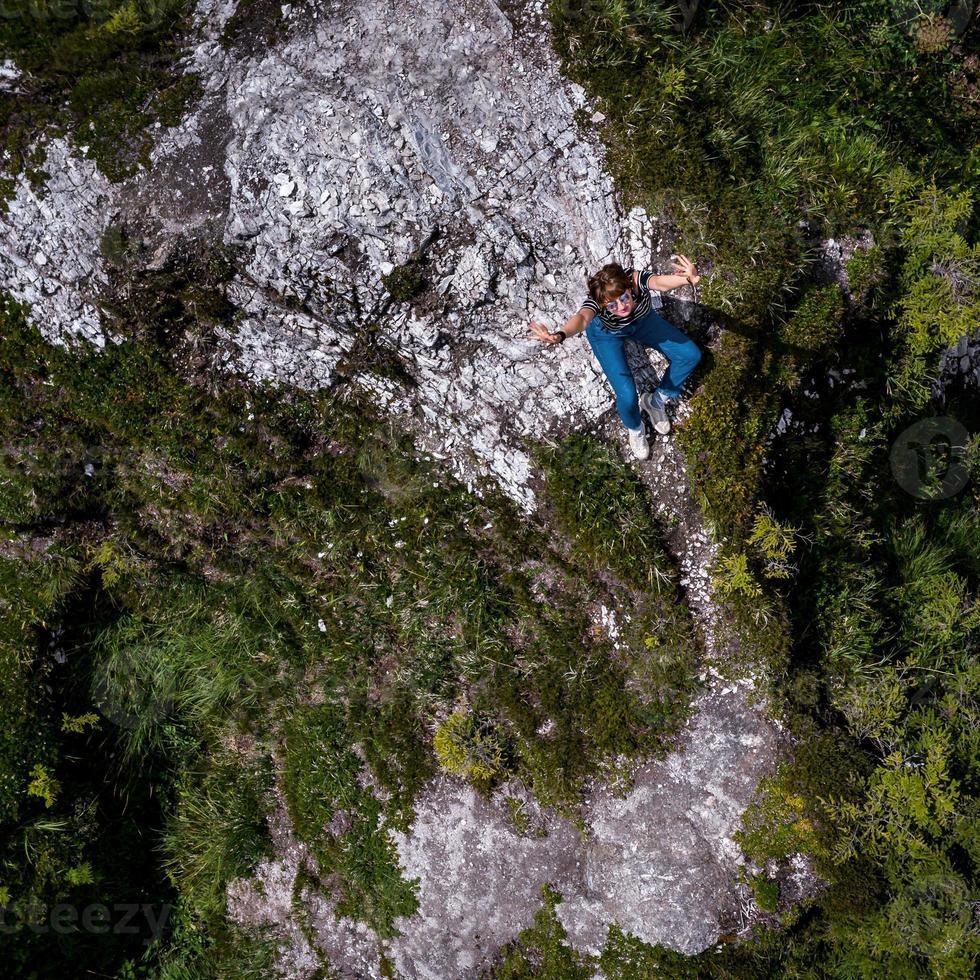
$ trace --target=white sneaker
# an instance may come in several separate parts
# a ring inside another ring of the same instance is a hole
[[[638,430],[633,430],[627,429],[629,446],[631,450],[638,459],[645,460],[649,458],[650,454],[649,445],[642,425]]]
[[[645,393],[639,397],[640,408],[647,413],[656,432],[663,435],[670,433],[671,429],[671,423],[664,407],[660,406],[654,399],[650,393]]]

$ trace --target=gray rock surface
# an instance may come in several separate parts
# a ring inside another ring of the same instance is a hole
[[[42,191],[35,191],[24,174],[17,175],[14,193],[0,217],[0,284],[17,300],[31,305],[30,319],[52,343],[70,339],[85,340],[103,347],[105,339],[98,303],[99,294],[107,284],[99,243],[111,216],[115,191],[93,162],[73,152],[65,138],[56,138],[46,144],[47,158],[43,168],[51,175]]]
[[[393,832],[404,876],[419,879],[419,913],[395,922],[402,935],[381,945],[402,977],[424,980],[476,976],[491,963],[498,949],[529,925],[542,900],[541,887],[548,883],[564,896],[557,913],[574,947],[597,955],[612,923],[649,942],[693,954],[713,944],[722,930],[744,928],[751,914],[746,890],[733,887],[731,874],[744,862],[731,836],[760,777],[770,770],[779,735],[752,700],[753,680],[724,682],[716,674],[678,748],[665,759],[640,767],[631,790],[622,796],[598,784],[580,809],[585,824],[581,831],[566,819],[538,806],[520,784],[511,782],[487,801],[462,781],[438,778],[417,802],[417,817],[409,834]],[[272,925],[282,941],[281,965],[288,976],[311,976],[321,955],[343,976],[381,978],[378,939],[360,923],[335,916],[331,902],[320,895],[305,895],[317,949],[312,949],[293,919],[289,900],[297,872],[311,858],[292,836],[282,808],[274,817],[277,857],[261,864],[254,878],[238,880],[229,887],[229,913],[243,925]],[[532,832],[519,833],[510,815],[507,799],[518,801]]]
[[[957,344],[944,351],[937,377],[933,387],[932,394],[939,404],[944,404],[949,390],[957,385],[963,385],[970,389],[980,388],[980,335],[960,337]]]
[[[225,51],[215,42],[231,7],[199,0],[203,37],[188,59],[208,92],[201,108],[180,127],[165,134],[154,153],[155,169],[127,198],[165,249],[175,227],[200,228],[225,206],[224,241],[243,249],[241,275],[232,292],[254,299],[228,343],[231,365],[255,376],[307,387],[326,385],[348,340],[369,322],[381,325],[376,338],[419,382],[418,393],[395,393],[371,373],[358,379],[394,410],[420,418],[426,434],[454,451],[449,464],[466,479],[490,475],[530,507],[529,461],[519,441],[557,419],[595,419],[611,405],[596,365],[583,342],[545,353],[526,337],[526,322],[535,317],[558,326],[585,296],[583,270],[615,256],[646,258],[654,224],[639,211],[624,218],[595,142],[573,124],[573,111],[585,105],[583,92],[562,80],[546,44],[541,7],[526,10],[520,33],[496,4],[482,0],[447,6],[418,2],[312,3],[300,24],[288,20],[281,44],[250,58]],[[425,276],[435,288],[414,306],[390,302],[381,277],[416,256],[425,244]],[[301,325],[282,307],[287,299],[304,302],[319,318]],[[204,137],[226,121],[226,144]],[[326,359],[308,356],[316,347],[328,352]],[[213,168],[202,176],[199,163],[206,158]]]
[[[19,88],[19,82],[22,76],[21,72],[14,62],[9,59],[4,59],[0,64],[0,91],[11,92],[16,92]]]
[[[611,441],[624,442],[606,384],[583,338],[547,350],[525,337],[531,318],[558,326],[584,298],[584,271],[612,258],[645,265],[670,253],[653,216],[623,211],[594,138],[574,123],[575,110],[590,111],[582,91],[559,76],[541,6],[466,0],[452,5],[410,0],[313,2],[287,14],[276,44],[225,49],[217,42],[234,0],[198,0],[198,33],[185,63],[201,77],[205,97],[182,125],[159,133],[150,170],[114,187],[64,142],[48,145],[50,181],[42,198],[19,183],[14,208],[1,219],[0,276],[5,287],[30,303],[47,336],[104,343],[95,296],[105,281],[99,241],[113,216],[141,230],[158,269],[190,238],[236,246],[241,259],[228,295],[240,312],[224,333],[215,366],[242,370],[253,378],[314,389],[332,384],[370,326],[376,342],[413,377],[410,388],[368,369],[347,378],[416,430],[420,442],[469,483],[488,476],[529,511],[536,505],[523,439],[602,420]],[[448,978],[472,975],[534,918],[545,881],[563,891],[560,918],[578,949],[599,950],[610,923],[687,953],[709,947],[723,930],[745,926],[745,895],[734,879],[743,860],[731,835],[780,746],[780,728],[752,698],[754,678],[729,679],[733,657],[718,623],[709,580],[716,549],[691,497],[682,457],[671,439],[656,439],[650,461],[636,466],[668,521],[688,600],[707,643],[706,687],[674,753],[640,767],[625,797],[597,783],[582,808],[584,837],[565,819],[540,810],[517,785],[485,801],[463,783],[438,779],[421,797],[412,831],[394,835],[405,874],[419,878],[420,913],[398,923],[402,935],[386,945],[402,976]],[[343,977],[379,976],[378,940],[361,924],[337,918],[328,897],[303,894],[317,950],[295,918],[291,895],[298,869],[311,860],[280,810],[271,818],[278,856],[229,889],[229,910],[241,924],[274,926],[286,976],[311,977],[323,955]],[[382,277],[417,256],[430,287],[410,303],[393,301]],[[520,836],[508,816],[507,795],[520,797],[548,834],[542,838]],[[635,369],[650,388],[663,362],[634,350]],[[597,610],[597,625],[615,633],[618,610]],[[677,322],[686,320],[685,304],[670,305]]]

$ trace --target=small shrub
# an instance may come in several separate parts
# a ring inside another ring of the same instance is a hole
[[[502,772],[504,756],[500,741],[494,729],[467,712],[456,711],[439,727],[434,737],[434,750],[442,768],[448,772],[469,779],[478,785],[485,786]]]
[[[422,265],[415,261],[410,261],[397,267],[390,273],[382,277],[382,285],[395,303],[409,303],[427,289],[429,284],[424,274]]]
[[[27,788],[27,795],[38,797],[43,800],[46,808],[50,809],[55,803],[57,798],[61,791],[61,784],[45,766],[38,764],[33,767],[30,774],[30,781]]]
[[[78,716],[71,716],[66,713],[62,713],[62,721],[61,730],[65,733],[80,734],[84,733],[87,729],[97,730],[101,725],[101,720],[100,716],[93,712],[88,712]]]
[[[915,31],[914,38],[915,47],[921,52],[927,54],[938,54],[948,49],[953,36],[952,26],[948,20],[942,16],[934,13],[929,13],[919,19]]]
[[[747,808],[742,820],[742,829],[736,833],[735,838],[751,861],[763,866],[769,858],[784,858],[796,853],[813,853],[817,848],[817,839],[812,818],[807,814],[807,803],[803,797],[788,790],[785,785],[785,765],[783,778],[766,778],[759,784],[759,800]]]
[[[748,544],[754,547],[763,565],[763,573],[767,578],[782,579],[790,578],[793,570],[792,556],[796,549],[796,540],[799,529],[778,523],[767,506],[763,508],[754,519],[752,532],[748,539]]]
[[[739,593],[749,598],[762,597],[762,589],[748,567],[748,556],[743,553],[736,553],[721,556],[714,578],[715,585],[721,592],[726,594]]]
[[[65,877],[69,884],[76,887],[83,885],[93,884],[96,881],[91,866],[87,861],[74,867],[68,869],[65,873]]]

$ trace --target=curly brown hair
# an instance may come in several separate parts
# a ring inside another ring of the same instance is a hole
[[[593,300],[602,305],[620,296],[624,292],[633,290],[633,281],[620,264],[616,263],[610,263],[604,266],[587,280],[589,293]]]

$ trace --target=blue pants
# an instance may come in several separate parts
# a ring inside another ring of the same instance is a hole
[[[639,320],[618,332],[611,332],[604,327],[599,316],[594,316],[586,331],[591,347],[615,393],[617,408],[624,425],[634,430],[642,426],[642,422],[635,380],[626,358],[625,339],[631,339],[645,347],[654,347],[668,360],[669,366],[659,385],[660,394],[666,399],[679,397],[683,383],[699,362],[702,356],[698,345],[652,310]]]

